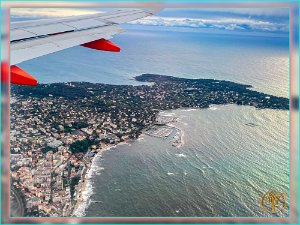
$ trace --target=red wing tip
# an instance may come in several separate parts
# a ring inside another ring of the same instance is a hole
[[[16,66],[12,65],[14,66],[11,66],[11,83],[14,84],[25,85],[32,86],[36,86],[37,84],[37,80],[29,74],[20,68]]]
[[[120,47],[115,44],[112,42],[108,40],[104,39],[101,39],[97,40],[80,45],[82,46],[93,49],[105,51],[118,52],[120,52]]]

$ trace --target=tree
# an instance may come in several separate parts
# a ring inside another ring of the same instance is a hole
[[[86,139],[85,140],[77,141],[73,142],[70,146],[70,149],[73,154],[76,153],[85,153],[87,152],[89,147],[92,145],[98,145],[99,143],[100,142],[96,140],[92,140]]]

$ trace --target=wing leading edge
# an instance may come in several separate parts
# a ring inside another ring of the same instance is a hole
[[[35,58],[72,47],[79,45],[92,49],[119,52],[120,48],[108,40],[117,34],[123,32],[123,31],[119,24],[124,23],[152,15],[157,12],[156,10],[134,9],[129,9],[127,10],[119,10],[113,12],[81,16],[77,16],[55,19],[47,19],[28,21],[16,22],[11,24],[11,38],[10,42],[11,48],[11,65],[13,65]],[[24,79],[24,73],[28,74],[16,66],[14,66],[11,73],[11,82],[17,84],[32,85],[36,85],[37,82],[22,82]],[[22,74],[22,76],[18,78],[18,74]],[[12,72],[17,70],[18,73]]]

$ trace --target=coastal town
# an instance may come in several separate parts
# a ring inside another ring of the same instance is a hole
[[[12,95],[11,110],[11,169],[12,201],[18,201],[20,216],[38,216],[43,217],[72,216],[84,189],[86,175],[96,154],[100,154],[110,147],[131,139],[136,139],[143,133],[153,136],[166,137],[172,134],[174,118],[158,117],[160,111],[184,108],[207,108],[212,104],[232,104],[252,106],[260,109],[264,108],[286,110],[290,109],[288,98],[278,97],[251,90],[251,86],[239,84],[233,82],[208,79],[187,79],[168,76],[149,74],[144,74],[134,78],[139,82],[151,82],[151,85],[114,85],[77,82],[46,84],[40,84],[36,87],[13,86],[11,91]],[[180,130],[178,130],[173,145],[178,148],[182,143]]]

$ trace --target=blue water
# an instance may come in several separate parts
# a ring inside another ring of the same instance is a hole
[[[87,204],[86,216],[139,216],[206,217],[255,217],[286,216],[287,212],[276,215],[262,211],[259,205],[260,197],[269,190],[273,190],[288,193],[288,167],[287,112],[272,110],[257,110],[253,108],[229,105],[227,106],[216,106],[211,109],[188,111],[190,110],[176,110],[167,113],[172,113],[179,118],[178,127],[184,131],[184,146],[180,148],[173,147],[169,142],[170,141],[144,135],[138,141],[109,150],[95,160],[93,172],[90,181],[93,187],[91,197]],[[246,126],[247,123],[255,123],[255,127]]]
[[[121,47],[121,53],[117,53],[98,51],[78,46],[25,62],[18,64],[24,69],[37,78],[39,82],[43,83],[77,81],[84,81],[115,84],[138,84],[134,80],[128,79],[141,74],[149,72],[190,78],[208,78],[223,79],[251,84],[257,89],[283,96],[287,96],[288,79],[287,75],[288,51],[288,37],[250,36],[221,34],[209,34],[198,29],[182,28],[164,28],[136,25],[125,25],[127,31],[114,37],[112,41]],[[284,76],[277,75],[284,74]]]
[[[100,171],[95,170],[90,180],[92,187],[91,197],[86,211],[81,213],[87,216],[198,216],[202,217],[229,216],[245,216],[254,217],[274,215],[262,212],[259,206],[259,196],[271,189],[288,193],[289,178],[288,163],[288,115],[287,111],[271,110],[258,110],[250,107],[230,106],[220,106],[215,110],[206,110],[186,111],[178,110],[171,112],[180,118],[185,135],[185,145],[179,149],[172,147],[168,141],[145,136],[139,141],[120,146],[104,153],[104,158],[97,158],[94,163],[95,168],[100,167],[105,169]],[[253,85],[253,89],[280,96],[288,97],[288,37],[216,34],[208,33],[199,29],[181,28],[164,28],[134,25],[125,25],[127,31],[114,37],[112,41],[121,47],[121,53],[102,52],[80,47],[72,48],[19,64],[42,83],[80,81],[115,84],[140,84],[131,78],[144,73],[155,73],[190,78],[211,78],[228,80]],[[257,127],[248,127],[245,123],[256,123]],[[177,157],[181,153],[186,157]],[[279,216],[287,216],[286,212]]]

